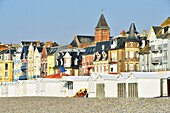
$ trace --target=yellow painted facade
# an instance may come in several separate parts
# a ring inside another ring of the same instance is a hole
[[[13,61],[12,60],[4,61],[0,60],[0,82],[13,82],[14,79],[13,74]]]
[[[55,73],[54,69],[55,63],[55,57],[53,53],[52,55],[48,55],[47,58],[47,63],[48,61],[47,66],[47,75],[50,75]]]

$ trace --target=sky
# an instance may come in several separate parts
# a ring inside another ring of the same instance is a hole
[[[101,14],[103,8],[103,13],[110,28],[111,36],[119,35],[122,30],[128,30],[132,21],[134,21],[138,32],[142,33],[143,29],[146,29],[148,33],[151,26],[158,26],[166,19],[170,16],[170,0],[0,0],[0,43],[12,43],[19,44],[22,40],[34,41],[38,40],[46,42],[47,41],[51,41],[56,42],[61,45],[66,44],[70,44],[76,34],[90,35],[94,35],[96,26]]]

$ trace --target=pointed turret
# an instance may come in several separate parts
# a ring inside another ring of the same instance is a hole
[[[133,21],[132,21],[129,31],[129,35],[127,39],[126,38],[125,42],[139,42],[140,41],[136,35],[137,33],[135,25]]]
[[[101,14],[100,18],[97,25],[95,29],[110,29],[108,26],[108,25],[105,18],[103,14]]]
[[[99,20],[97,25],[95,29],[95,42],[107,41],[110,40],[110,28],[109,28],[105,18],[103,14],[104,13],[102,13]]]

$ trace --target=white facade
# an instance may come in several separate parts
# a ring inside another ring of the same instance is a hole
[[[35,80],[27,80],[10,83],[2,83],[0,86],[0,97],[4,97],[25,96],[45,96],[66,97],[73,97],[80,89],[84,89],[86,88],[88,89],[88,93],[90,98],[95,97],[101,98],[104,97],[122,97],[126,98],[129,97],[150,98],[164,96],[168,96],[169,91],[168,90],[170,85],[167,84],[169,80],[168,81],[168,77],[170,77],[170,72],[161,73],[153,72],[134,72],[132,73],[121,73],[121,75],[112,75],[106,74],[100,75],[82,76],[64,76],[64,77],[60,79],[40,78],[39,78]]]
[[[21,53],[15,53],[15,56],[13,57],[14,65],[14,81],[18,80],[20,78],[18,77],[22,75],[21,67],[21,63],[20,56],[21,58]]]
[[[148,38],[150,42],[150,47],[151,47],[149,59],[149,71],[165,71],[170,70],[170,57],[169,59],[168,55],[170,52],[170,40],[166,38],[163,38],[157,37],[153,29],[153,27],[151,27],[150,32],[148,36]],[[164,29],[162,26],[162,35],[164,35]]]
[[[34,48],[32,44],[30,45],[28,51],[29,49],[28,55],[28,59],[27,57],[28,61],[28,78],[31,79],[33,78],[34,74]]]
[[[40,73],[41,59],[41,52],[40,54],[38,50],[36,46],[36,48],[34,54],[34,76],[36,77],[40,77]]]

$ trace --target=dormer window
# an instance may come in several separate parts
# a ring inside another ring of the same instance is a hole
[[[112,43],[111,48],[115,48],[117,45],[117,40],[115,38]]]
[[[125,43],[125,47],[127,47],[127,43]]]
[[[56,60],[56,64],[58,67],[58,60]]]
[[[78,59],[76,58],[74,62],[74,65],[78,65]]]
[[[106,60],[107,55],[103,50],[102,54],[102,58],[103,56],[102,60]]]
[[[102,50],[106,49],[105,48],[105,45],[102,45]]]
[[[130,43],[130,47],[134,46],[133,45],[131,41]]]
[[[97,56],[96,61],[99,61],[101,56],[97,51],[96,53],[96,58]]]

